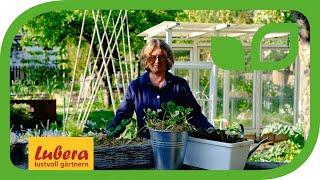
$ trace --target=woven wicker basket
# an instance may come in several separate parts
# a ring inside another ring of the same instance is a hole
[[[97,169],[149,169],[154,167],[153,161],[152,148],[150,143],[145,143],[141,144],[133,144],[114,146],[115,147],[102,146],[102,145],[94,147],[94,168]]]

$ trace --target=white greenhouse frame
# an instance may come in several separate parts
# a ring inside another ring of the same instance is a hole
[[[217,98],[217,83],[216,78],[219,70],[213,62],[206,62],[200,61],[200,48],[211,48],[210,40],[212,36],[226,36],[230,37],[251,36],[261,27],[261,25],[253,24],[225,24],[203,23],[175,22],[171,21],[165,21],[138,34],[148,41],[156,38],[163,39],[171,46],[173,50],[190,50],[190,61],[176,61],[173,67],[172,72],[174,73],[175,69],[189,69],[192,73],[192,79],[189,83],[193,93],[198,92],[199,76],[197,69],[206,69],[211,71],[210,79],[209,102],[209,112],[208,119],[214,124],[213,120],[216,116]],[[261,128],[262,98],[262,71],[254,71],[253,76],[253,94],[252,101],[253,105],[252,128],[247,128],[246,131],[250,133],[255,133],[256,137],[260,137],[262,126]],[[300,81],[299,62],[297,58],[295,64],[294,87],[294,103],[293,107],[294,111],[294,123],[300,122],[300,99],[299,101]],[[223,117],[227,118],[229,114],[229,97],[228,93],[230,89],[230,71],[224,71],[223,98]],[[289,49],[288,45],[271,45],[259,47],[264,50],[287,50]],[[265,38],[272,38],[288,36],[288,33],[270,33],[265,36]],[[193,42],[190,44],[179,44],[173,43],[175,40],[188,40]],[[250,45],[244,44],[244,48],[250,48]]]

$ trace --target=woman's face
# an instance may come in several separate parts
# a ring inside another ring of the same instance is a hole
[[[148,67],[152,73],[156,73],[156,74],[165,72],[166,70],[167,57],[165,52],[164,52],[159,48],[155,48],[152,52],[148,58]]]

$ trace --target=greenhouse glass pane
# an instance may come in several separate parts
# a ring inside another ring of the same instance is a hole
[[[262,90],[262,126],[276,122],[284,123],[289,124],[293,124],[294,120],[294,113],[293,109],[294,99],[294,65],[291,65],[291,67],[283,70],[278,71],[266,72],[263,73]]]
[[[201,48],[199,49],[200,57],[200,61],[209,62],[213,61],[212,60],[211,55],[211,49],[209,48]]]
[[[209,115],[209,103],[212,101],[208,98],[210,97],[209,93],[210,85],[210,77],[211,71],[209,70],[204,70],[202,69],[197,71],[199,71],[199,90],[198,92],[194,92],[195,96],[195,97],[197,100],[197,101],[201,107],[203,113],[208,119]]]
[[[223,71],[218,71],[217,80],[216,78],[217,86],[217,97],[216,101],[217,99],[216,114],[216,119],[220,119],[223,118]],[[215,127],[218,127],[219,129],[220,122],[218,121],[215,122]]]
[[[264,126],[271,123],[278,122],[293,124],[294,118],[293,103],[294,105],[294,63],[289,67],[281,70],[275,71],[268,71],[263,73],[262,80],[262,126]],[[262,55],[263,53],[263,60],[268,59],[274,61],[280,61],[288,54],[288,50],[263,50]]]
[[[191,57],[190,59],[190,50],[186,49],[187,50],[181,49],[174,49],[173,52],[174,57],[175,61],[190,61]]]
[[[252,128],[252,102],[253,78],[252,73],[235,72],[231,72],[230,75],[230,90],[229,94],[230,106],[230,113],[229,117],[231,122],[235,122],[243,124],[244,126],[248,128]]]

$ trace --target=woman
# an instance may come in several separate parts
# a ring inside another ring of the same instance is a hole
[[[207,121],[205,116],[201,113],[201,109],[199,105],[196,101],[188,85],[187,81],[182,78],[175,76],[168,72],[174,63],[173,53],[169,45],[162,40],[157,39],[153,39],[145,45],[141,53],[141,61],[147,72],[130,83],[124,99],[116,113],[115,117],[107,129],[113,127],[115,127],[120,124],[122,119],[127,119],[132,117],[134,111],[136,112],[138,128],[139,130],[145,126],[144,115],[145,117],[144,109],[149,108],[153,110],[157,110],[159,114],[163,113],[161,109],[161,104],[166,103],[172,99],[177,104],[185,107],[189,107],[193,109],[190,115],[191,119],[187,122],[197,127],[209,128],[213,126]],[[147,131],[139,131],[137,136],[150,137]]]

